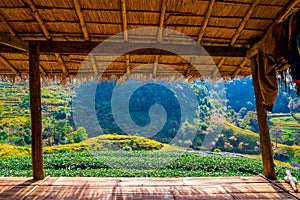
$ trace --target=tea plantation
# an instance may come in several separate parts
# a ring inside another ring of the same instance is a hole
[[[84,152],[65,152],[45,154],[44,159],[45,174],[51,176],[77,176],[100,177],[192,177],[215,176],[256,176],[263,173],[261,160],[256,159],[225,155],[210,155],[202,152],[166,151],[86,151]],[[0,176],[12,176],[16,177],[25,176],[32,176],[31,167],[31,160],[30,156],[22,156],[24,157],[6,158],[0,160]],[[289,167],[275,166],[279,179],[283,179],[285,174],[285,170]],[[289,168],[294,176],[299,180],[300,178],[300,169]]]

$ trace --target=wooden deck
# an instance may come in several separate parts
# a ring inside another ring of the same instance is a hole
[[[84,177],[48,177],[42,181],[33,181],[29,178],[6,178],[0,177],[0,199],[91,199],[142,199],[153,199],[157,200],[162,199],[180,199],[184,200],[193,199],[208,199],[206,200],[228,199],[300,199],[300,195],[294,193],[288,194],[291,188],[288,184],[278,181],[274,184],[269,182],[262,177],[231,177],[201,178],[106,178]]]

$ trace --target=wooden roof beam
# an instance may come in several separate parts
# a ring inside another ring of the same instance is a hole
[[[17,49],[23,51],[29,51],[29,43],[20,39],[19,39],[16,37],[1,33],[0,34],[0,44],[11,47],[15,49]]]
[[[203,44],[204,49],[191,44],[170,44],[164,43],[160,44],[154,43],[142,43],[106,42],[101,44],[101,48],[94,48],[99,45],[99,42],[92,42],[82,41],[78,42],[56,41],[40,41],[40,52],[44,54],[50,53],[73,54],[89,54],[92,50],[94,54],[113,55],[118,55],[123,52],[129,52],[130,55],[174,55],[173,51],[183,56],[201,56],[199,55],[207,56],[207,52],[210,56],[227,57],[246,57],[246,47],[218,46],[207,46]],[[9,48],[2,45],[0,45],[0,53],[17,53],[22,51],[13,48]],[[164,49],[168,49],[170,51],[162,50]]]
[[[232,79],[236,78],[241,69],[248,63],[248,58],[244,58],[240,65],[239,65],[233,73],[231,77]]]
[[[55,55],[57,59],[57,60],[62,67],[62,71],[64,75],[65,73],[66,77],[68,75],[68,71],[66,66],[60,54],[59,53],[55,53]]]
[[[205,30],[207,26],[209,19],[213,9],[214,3],[215,5],[215,0],[211,0],[208,7],[205,17],[203,21],[203,23],[199,32],[199,33],[198,37],[197,42],[200,43],[205,32]]]
[[[51,40],[52,39],[48,30],[45,24],[34,4],[32,1],[33,0],[23,0],[25,4],[27,4],[30,8],[32,11],[34,15],[34,16],[38,22],[38,23],[40,26],[44,34],[48,40]]]
[[[0,62],[7,66],[10,70],[14,72],[14,74],[19,75],[20,74],[18,70],[10,63],[1,55],[0,56]]]
[[[126,54],[125,57],[126,73],[130,73],[131,68],[130,67],[130,58],[129,54]]]
[[[79,0],[73,0],[74,5],[76,13],[79,19],[81,27],[83,34],[85,40],[87,41],[89,40],[89,36],[86,25],[85,21],[83,17],[80,5],[78,1]]]
[[[121,14],[122,18],[123,32],[123,36],[124,42],[128,42],[128,38],[127,25],[127,17],[126,6],[126,2],[125,0],[121,0]],[[129,54],[125,54],[125,69],[126,73],[130,73],[130,63]]]
[[[93,54],[89,54],[90,56],[92,66],[94,73],[95,76],[98,76],[98,70],[95,58]]]
[[[159,26],[157,38],[157,42],[160,43],[162,42],[163,30],[164,25],[164,21],[166,9],[166,4],[167,0],[162,0],[161,7],[160,17],[159,22]],[[158,67],[159,59],[159,55],[156,55],[154,59],[153,70],[152,77],[155,78],[156,78]]]
[[[190,71],[193,66],[193,64],[192,64],[194,60],[194,58],[191,58],[188,66],[185,74],[186,79],[190,74]]]
[[[167,0],[162,0],[161,7],[160,17],[159,22],[159,28],[157,38],[157,42],[160,43],[162,42],[163,29],[164,25],[164,21],[166,10]]]
[[[43,67],[43,65],[42,67],[39,63],[39,68],[40,72],[43,76],[47,76],[47,74]]]
[[[254,0],[254,1],[251,5],[245,16],[239,26],[231,40],[230,44],[231,46],[234,45],[241,33],[250,17],[258,3],[259,0]]]
[[[190,63],[188,66],[187,70],[186,71],[185,75],[186,79],[190,74],[190,71],[193,65]]]
[[[122,7],[121,12],[122,18],[123,30],[123,34],[125,35],[123,35],[125,43],[126,42],[128,42],[128,38],[127,27],[127,20],[126,5],[126,0],[121,0],[121,9]]]
[[[222,57],[218,63],[216,68],[213,73],[212,78],[216,77],[217,75],[220,70],[220,69],[223,65],[226,59],[225,57]]]
[[[156,55],[154,59],[153,69],[153,73],[152,74],[153,78],[156,78],[158,68],[159,56],[160,55]]]
[[[13,37],[17,37],[17,35],[15,31],[14,30],[4,18],[0,13],[0,19],[2,22],[8,29],[10,33]]]

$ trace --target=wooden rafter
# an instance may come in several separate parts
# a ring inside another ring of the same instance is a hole
[[[47,76],[47,74],[43,66],[39,64],[39,68],[40,72],[43,76]]]
[[[68,75],[68,71],[66,66],[60,54],[59,53],[55,53],[55,55],[57,59],[57,60],[59,63],[61,65],[63,74],[65,74],[67,76]]]
[[[257,54],[258,52],[258,43],[255,43],[252,47],[248,49],[246,53],[246,57],[250,59],[251,58]]]
[[[285,6],[283,13],[282,11],[276,19],[277,24],[279,22],[280,22],[284,21],[291,12],[294,7],[299,3],[300,3],[300,0],[292,0],[287,6],[286,8]]]
[[[0,62],[1,62],[5,65],[12,71],[16,74],[18,75],[19,73],[19,71],[9,62],[1,55],[0,56]]]
[[[17,38],[17,37],[12,36],[5,34],[0,34],[0,44],[10,47],[14,48],[12,49],[17,49],[23,51],[29,51],[29,43]]]
[[[87,41],[89,40],[89,36],[86,25],[85,21],[83,17],[80,5],[78,1],[79,0],[73,0],[74,5],[76,13],[79,19],[81,27],[83,34],[85,40]]]
[[[205,18],[204,19],[200,30],[198,36],[197,42],[200,43],[205,32],[205,30],[207,26],[209,19],[213,9],[214,3],[215,5],[215,0],[211,0],[208,7]]]
[[[95,76],[98,76],[98,70],[95,58],[93,54],[89,54],[90,56],[92,66],[94,73]]]
[[[5,19],[0,13],[0,19],[5,26],[7,27],[10,33],[13,37],[17,37],[17,35],[15,31]]]
[[[251,5],[245,16],[239,26],[231,40],[230,44],[231,46],[234,45],[241,33],[250,17],[258,3],[259,0],[254,0],[254,1]]]
[[[35,6],[33,2],[31,1],[33,0],[23,0],[30,8],[32,11],[34,15],[34,16],[38,22],[38,23],[40,26],[44,34],[48,40],[51,40],[51,36],[42,18],[38,12],[38,11]]]
[[[166,4],[167,0],[162,0],[161,7],[160,18],[159,22],[159,26],[157,38],[157,42],[160,43],[162,42],[163,28],[164,24],[164,20],[166,9]],[[159,59],[159,55],[156,55],[154,59],[153,70],[153,75],[152,73],[153,78],[156,78],[158,67]]]
[[[188,66],[185,74],[186,79],[190,74],[190,71],[193,66],[193,64],[192,64],[194,60],[194,58],[191,58]]]
[[[185,75],[186,79],[190,74],[190,71],[193,65],[190,63],[188,66],[187,70],[186,71]]]
[[[220,69],[224,63],[226,59],[225,57],[222,57],[218,63],[216,68],[213,73],[212,78],[213,78],[217,75],[220,70]]]
[[[240,71],[248,62],[248,58],[244,58],[240,65],[239,65],[233,73],[232,75],[232,79],[236,78],[236,77]]]
[[[130,65],[130,58],[129,54],[127,54],[125,55],[126,69],[126,73],[130,73],[130,68],[131,70]]]
[[[159,55],[156,55],[154,59],[153,70],[153,78],[156,78],[158,67],[159,59]]]
[[[127,19],[126,4],[126,0],[121,0],[121,12],[122,18],[123,32],[123,36],[124,42],[128,42],[128,38],[127,25]],[[126,73],[130,73],[130,63],[129,54],[125,54],[125,69]]]
[[[121,8],[122,20],[123,27],[124,41],[127,42],[128,40],[127,25],[127,20],[126,5],[126,0],[121,0],[121,6],[122,10]]]
[[[166,10],[167,0],[162,0],[161,7],[160,17],[159,24],[159,28],[157,37],[157,41],[159,44],[162,40],[163,31],[164,23],[165,14]]]

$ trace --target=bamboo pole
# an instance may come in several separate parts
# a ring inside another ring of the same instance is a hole
[[[33,14],[42,30],[44,34],[48,40],[51,40],[52,38],[42,18],[38,12],[38,11],[32,0],[25,0],[25,1],[28,5],[32,11]]]
[[[98,76],[98,72],[97,65],[95,58],[93,54],[90,54],[90,57],[92,66],[94,73],[95,76]]]
[[[74,5],[76,13],[79,19],[81,28],[83,33],[84,38],[87,42],[89,40],[89,36],[86,25],[81,9],[80,5],[78,0],[73,0]]]
[[[259,79],[258,74],[258,68],[255,57],[251,58],[251,67],[253,82],[256,100],[256,106],[258,122],[259,125],[260,145],[262,157],[264,175],[268,178],[272,180],[276,180],[276,175],[274,165],[273,154],[272,149],[272,145],[270,137],[269,129],[268,128],[267,113],[263,106],[261,93],[258,80]]]
[[[208,6],[206,15],[204,19],[200,30],[198,36],[197,42],[200,43],[205,32],[205,30],[207,26],[208,22],[212,12],[214,4],[215,4],[215,0],[211,0],[209,6]]]
[[[16,66],[14,66],[10,63],[1,55],[0,56],[0,63],[3,63],[5,65],[12,71],[17,75],[19,74],[19,71],[14,67]]]
[[[32,161],[33,179],[38,180],[42,180],[45,176],[44,171],[42,151],[42,127],[41,104],[41,85],[40,81],[39,60],[40,50],[39,43],[32,42],[30,43],[29,56],[29,75],[30,97],[31,123],[32,127]]]
[[[245,26],[255,9],[259,1],[260,0],[254,0],[254,1],[251,5],[245,16],[239,26],[231,40],[230,44],[231,46],[234,45],[238,38],[242,32]]]
[[[244,58],[244,59],[241,63],[236,69],[233,73],[232,75],[232,79],[235,79],[243,67],[247,64],[248,60],[248,58]]]
[[[11,26],[0,13],[0,21],[2,21],[2,23],[6,26],[10,33],[13,37],[17,37],[17,35],[15,31]]]

